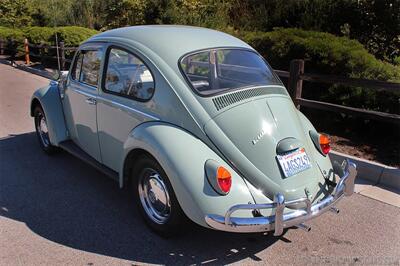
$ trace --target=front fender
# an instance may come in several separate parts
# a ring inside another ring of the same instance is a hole
[[[68,139],[67,128],[65,122],[62,105],[58,89],[56,82],[52,82],[47,86],[39,89],[35,91],[31,100],[30,113],[32,117],[36,102],[39,102],[43,109],[45,113],[47,125],[49,132],[50,142],[57,147],[59,143],[67,139]]]
[[[227,210],[232,206],[239,203],[245,203],[254,202],[249,190],[244,181],[230,166],[205,144],[200,140],[191,134],[176,126],[160,122],[147,122],[135,128],[131,133],[124,145],[124,159],[128,155],[130,151],[137,149],[142,149],[150,153],[158,162],[161,165],[168,176],[178,200],[185,214],[192,220],[200,225],[207,226],[204,219],[205,215],[210,213],[224,215]],[[232,188],[228,195],[222,196],[216,193],[210,185],[205,173],[205,163],[209,158],[219,162],[222,166],[229,170],[232,175]],[[122,161],[120,169],[120,184],[122,188],[124,182],[123,175],[124,164]],[[238,212],[236,215],[246,217],[251,217],[250,211],[243,211],[242,213]]]

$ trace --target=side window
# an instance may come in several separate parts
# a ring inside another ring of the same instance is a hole
[[[80,77],[80,81],[89,85],[96,86],[97,86],[101,60],[101,52],[99,51],[85,51],[83,54],[82,66],[81,71]]]
[[[124,50],[116,48],[111,48],[108,53],[108,63],[106,67],[106,74],[104,84],[104,90],[107,92],[123,96],[127,96],[135,98],[139,100],[147,100],[151,98],[154,93],[154,79],[150,71],[142,61],[134,55]]]
[[[83,55],[82,53],[78,53],[78,55],[76,57],[76,62],[75,60],[74,66],[72,70],[72,79],[77,80],[79,80],[80,75],[81,71],[81,67],[82,63]]]
[[[73,79],[93,86],[97,86],[101,60],[101,51],[91,50],[89,51],[80,51],[76,58],[73,69],[71,74]]]

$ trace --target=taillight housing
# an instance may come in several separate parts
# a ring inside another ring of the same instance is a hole
[[[313,130],[312,129],[309,133],[312,140],[315,146],[320,153],[324,156],[325,156],[330,152],[331,148],[331,140],[329,136],[330,135],[319,133]]]
[[[227,169],[221,165],[221,164],[214,160],[210,160],[212,159],[206,161],[205,166],[205,170],[207,178],[211,186],[218,194],[222,195],[226,195],[230,192],[232,185],[232,176],[228,169]]]
[[[326,155],[330,152],[331,148],[330,143],[330,137],[328,135],[324,134],[320,134],[319,139],[319,143],[321,150],[324,155]]]

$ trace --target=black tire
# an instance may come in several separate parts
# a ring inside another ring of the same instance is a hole
[[[57,150],[57,148],[51,144],[48,131],[47,130],[47,125],[45,113],[40,105],[39,105],[35,107],[34,112],[34,121],[36,133],[40,146],[45,153],[49,155],[54,154]],[[46,129],[46,132],[43,131],[43,126],[41,126],[41,122],[42,124],[43,122]]]
[[[163,237],[170,237],[175,236],[183,232],[186,227],[188,220],[181,208],[168,178],[164,171],[157,161],[149,156],[142,156],[135,164],[132,170],[131,177],[131,190],[134,201],[135,200],[140,213],[146,223],[154,232]],[[148,191],[153,191],[152,187],[160,189],[154,193]],[[158,206],[161,211],[160,212],[154,211]],[[169,202],[169,209],[167,206],[168,204],[163,204],[163,202]],[[145,183],[150,185],[146,187]],[[164,189],[166,189],[167,193],[166,195]],[[151,203],[152,200],[156,202]],[[154,217],[159,215],[161,217]],[[145,180],[151,180],[148,182]],[[159,187],[165,187],[162,189]],[[163,213],[163,215],[158,214]]]

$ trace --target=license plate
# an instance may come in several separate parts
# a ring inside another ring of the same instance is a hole
[[[297,150],[284,155],[277,155],[277,158],[285,177],[289,177],[299,173],[311,167],[310,159],[306,153],[304,148],[301,148]]]

